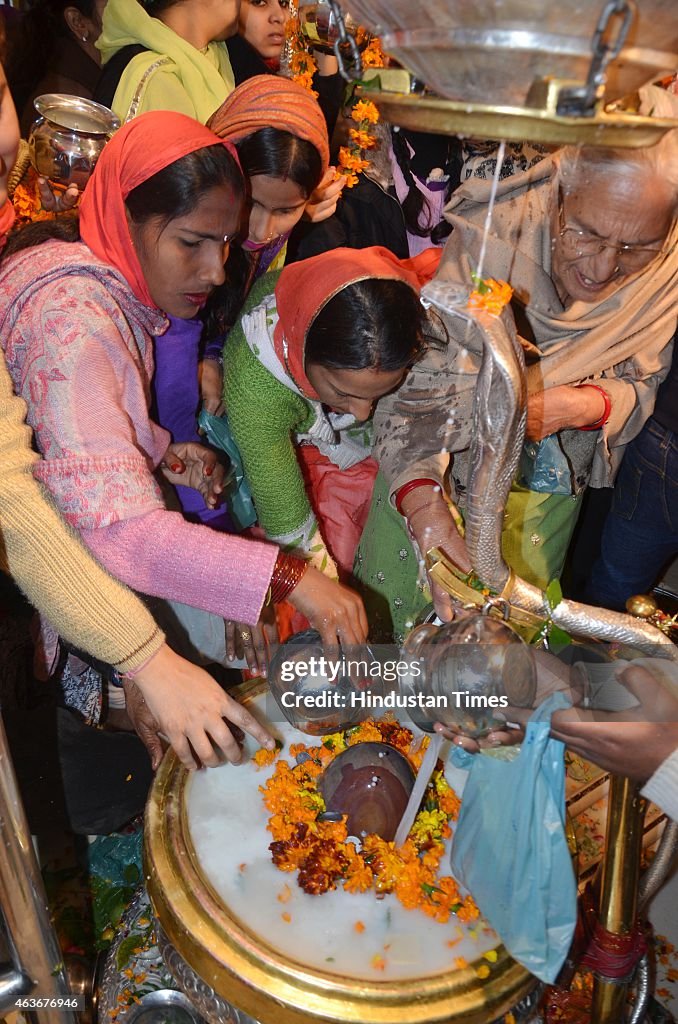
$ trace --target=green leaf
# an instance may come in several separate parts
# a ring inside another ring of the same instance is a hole
[[[123,939],[118,948],[116,958],[116,967],[119,972],[125,969],[131,960],[136,949],[143,945],[143,939],[138,935],[132,934]]]
[[[440,893],[443,891],[439,888],[431,885],[427,883],[422,883],[421,886],[422,890],[430,897],[435,893]]]
[[[552,624],[548,636],[549,648],[555,655],[572,643],[572,639],[567,632],[557,626]]]
[[[557,607],[561,603],[563,596],[559,579],[555,578],[548,584],[545,593],[546,599],[548,606],[551,611]]]
[[[471,276],[472,280],[476,287],[476,290],[482,295],[486,294],[491,291],[490,286],[486,284],[482,277],[475,271],[471,271]]]

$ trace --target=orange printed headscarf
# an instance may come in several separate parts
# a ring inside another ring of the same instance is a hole
[[[79,208],[80,231],[82,239],[96,256],[122,273],[137,298],[147,306],[156,308],[149,291],[133,246],[126,218],[125,201],[131,191],[146,180],[186,155],[211,146],[223,144],[238,162],[233,146],[190,117],[169,111],[153,111],[138,116],[119,129],[104,149],[86,186]]]
[[[259,75],[247,80],[237,87],[207,122],[208,126],[221,138],[235,143],[263,128],[275,128],[309,141],[320,153],[323,175],[329,164],[329,146],[326,122],[317,101],[309,91],[292,80],[274,75]]]
[[[350,284],[370,278],[405,281],[418,295],[422,286],[434,277],[443,249],[430,248],[410,259],[399,259],[386,248],[376,246],[363,249],[338,248],[287,266],[282,271],[275,289],[276,303],[279,319],[274,331],[274,348],[279,359],[303,394],[314,401],[318,396],[307,378],[304,368],[304,356],[306,340],[312,322],[329,300]]]

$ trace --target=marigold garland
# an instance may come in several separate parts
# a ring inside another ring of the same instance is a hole
[[[28,171],[17,185],[12,196],[12,201],[16,216],[16,225],[21,226],[38,221],[53,220],[58,216],[55,212],[43,210],[38,183],[38,176],[33,167],[29,167]],[[53,190],[58,187],[53,185]]]
[[[480,914],[471,896],[462,897],[454,878],[437,874],[445,850],[444,841],[452,834],[448,823],[458,817],[460,801],[446,781],[440,761],[426,791],[421,809],[406,841],[400,849],[375,834],[365,837],[360,850],[349,841],[345,818],[338,822],[320,822],[317,817],[325,810],[325,803],[317,787],[317,780],[325,768],[340,752],[357,743],[371,741],[389,743],[406,756],[415,770],[419,769],[429,738],[416,749],[412,732],[394,720],[387,718],[378,722],[368,720],[353,728],[323,737],[319,747],[296,742],[289,747],[289,754],[295,760],[298,754],[309,755],[301,764],[290,765],[287,760],[278,760],[274,773],[260,789],[270,817],[267,827],[274,839],[269,847],[273,861],[281,871],[297,872],[297,883],[307,893],[320,894],[342,885],[346,892],[375,891],[379,896],[392,892],[406,909],[419,909],[440,923],[446,923],[454,912],[460,921],[471,922]],[[269,764],[278,752],[258,751],[254,758],[259,765]]]
[[[346,176],[346,187],[350,188],[359,182],[358,175],[370,165],[365,153],[377,146],[378,140],[369,128],[379,122],[379,113],[375,105],[369,101],[353,99],[350,116],[357,126],[349,129],[349,145],[340,147],[338,156],[337,173]],[[290,49],[289,71],[292,78],[317,97],[318,93],[313,88],[313,77],[318,69],[311,52],[312,44],[304,37],[298,16],[288,19],[286,27],[286,34]],[[383,51],[378,37],[371,36],[367,30],[360,27],[356,34],[356,41],[360,47],[369,39],[361,53],[363,68],[380,68],[386,66],[387,58]]]

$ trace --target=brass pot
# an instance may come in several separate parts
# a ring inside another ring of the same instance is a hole
[[[185,796],[188,774],[173,754],[167,754],[156,776],[146,811],[145,850],[147,885],[154,912],[165,935],[183,960],[216,994],[264,1024],[318,1024],[322,1021],[353,1024],[486,1024],[510,1010],[536,986],[536,980],[499,946],[490,976],[480,980],[475,971],[486,962],[480,957],[465,968],[419,978],[374,981],[334,974],[310,967],[270,947],[225,905],[203,874],[190,837]],[[255,681],[244,684],[235,695],[245,704],[264,691],[266,683]]]

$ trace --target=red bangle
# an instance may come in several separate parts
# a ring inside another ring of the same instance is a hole
[[[596,384],[590,383],[582,383],[584,384],[574,385],[578,388],[593,388],[598,391],[603,398],[604,402],[604,410],[602,416],[594,423],[580,427],[579,429],[585,431],[592,431],[601,429],[608,421],[610,417],[612,405],[611,400],[608,394],[603,388]]]
[[[402,510],[402,503],[405,497],[414,490],[422,486],[432,486],[441,491],[440,483],[436,480],[431,478],[418,478],[409,481],[399,488],[394,495],[395,503],[395,507],[399,514],[406,518]]]
[[[308,566],[307,562],[302,559],[280,551],[277,557],[270,583],[270,599],[275,603],[279,603],[286,599],[294,589],[305,573]]]

